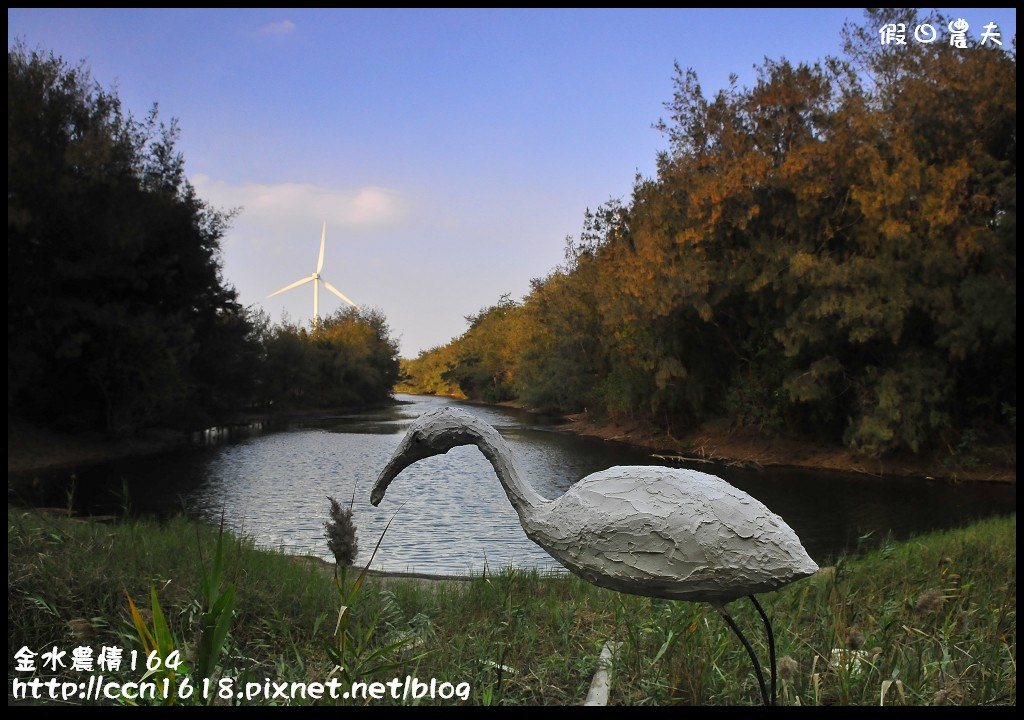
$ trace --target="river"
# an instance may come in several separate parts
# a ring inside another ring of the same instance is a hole
[[[373,483],[413,418],[430,409],[458,401],[426,396],[398,396],[400,404],[383,409],[297,425],[284,430],[236,435],[209,444],[152,457],[118,461],[80,471],[74,481],[73,504],[85,512],[167,513],[179,510],[216,523],[223,513],[227,527],[254,536],[259,544],[330,559],[323,531],[331,495],[344,504],[351,500],[361,548],[356,561],[364,565],[389,520],[394,519],[372,564],[375,569],[436,574],[461,574],[513,567],[561,570],[560,566],[526,537],[488,461],[471,445],[411,465],[394,481],[380,507],[374,508],[367,499]],[[770,467],[761,472],[697,464],[693,469],[715,473],[763,502],[795,530],[812,557],[822,565],[843,552],[874,546],[888,535],[898,539],[928,530],[958,526],[976,518],[1015,511],[1015,485],[990,483],[963,484]],[[647,453],[625,445],[561,432],[553,420],[509,408],[469,405],[465,408],[495,426],[508,441],[523,473],[541,495],[555,499],[579,478],[614,465],[661,464]]]

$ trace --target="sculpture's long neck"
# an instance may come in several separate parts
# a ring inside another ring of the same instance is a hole
[[[510,501],[522,521],[527,520],[540,506],[549,501],[537,493],[530,484],[522,479],[515,462],[510,448],[506,442],[494,428],[484,423],[475,423],[471,427],[464,428],[469,442],[476,445],[490,462],[503,486]]]

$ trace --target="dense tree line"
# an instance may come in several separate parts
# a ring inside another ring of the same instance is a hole
[[[259,342],[263,352],[257,375],[257,400],[262,407],[291,408],[358,406],[374,403],[388,397],[399,376],[398,347],[382,314],[374,310],[357,311],[353,308],[347,308],[321,320],[312,333],[289,322],[271,326],[264,318]]]
[[[753,87],[730,86],[708,99],[693,72],[678,68],[668,119],[657,124],[669,141],[654,179],[637,177],[629,203],[611,202],[585,217],[583,233],[567,243],[566,264],[534,283],[523,303],[502,302],[475,315],[465,335],[408,363],[409,386],[491,400],[516,398],[536,408],[640,416],[671,426],[695,424],[712,417],[847,445],[871,453],[955,443],[967,433],[1013,432],[1015,424],[1015,258],[1016,166],[1015,53],[991,44],[960,49],[943,43],[882,46],[877,31],[886,22],[920,23],[915,13],[868,12],[865,24],[844,27],[844,56],[809,65],[766,60]],[[935,27],[946,27],[946,18],[929,18]]]
[[[398,373],[397,348],[380,313],[338,313],[309,334],[289,325],[272,327],[266,318],[242,307],[220,271],[219,244],[231,215],[209,207],[186,180],[176,123],[160,124],[156,108],[141,122],[124,112],[116,95],[101,88],[83,67],[69,67],[62,59],[15,45],[8,53],[8,407],[11,412],[64,427],[102,427],[115,437],[158,423],[194,427],[240,410],[303,403],[316,406],[372,402],[386,397]]]

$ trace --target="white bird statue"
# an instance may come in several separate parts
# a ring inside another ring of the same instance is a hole
[[[715,476],[692,470],[650,466],[617,466],[585,477],[554,501],[542,497],[521,476],[508,445],[494,428],[465,410],[449,406],[425,413],[415,420],[374,485],[370,499],[376,507],[394,478],[412,463],[462,445],[475,444],[490,461],[528,537],[569,570],[595,585],[632,594],[679,600],[707,601],[717,608],[742,641],[753,662],[765,703],[774,705],[775,687],[774,640],[769,621],[753,593],[773,590],[818,571],[791,527],[757,500]],[[768,634],[772,673],[771,702],[753,649],[724,609],[725,603],[748,595],[763,618]]]

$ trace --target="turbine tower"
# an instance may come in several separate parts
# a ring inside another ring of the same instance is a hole
[[[309,282],[314,282],[313,307],[313,322],[314,330],[319,324],[318,304],[319,298],[319,284],[323,283],[326,289],[332,292],[351,306],[361,311],[360,307],[353,302],[332,285],[320,276],[324,260],[326,222],[324,222],[322,233],[318,260],[315,272],[310,276],[299,280],[267,296],[269,298],[285,292]]]

